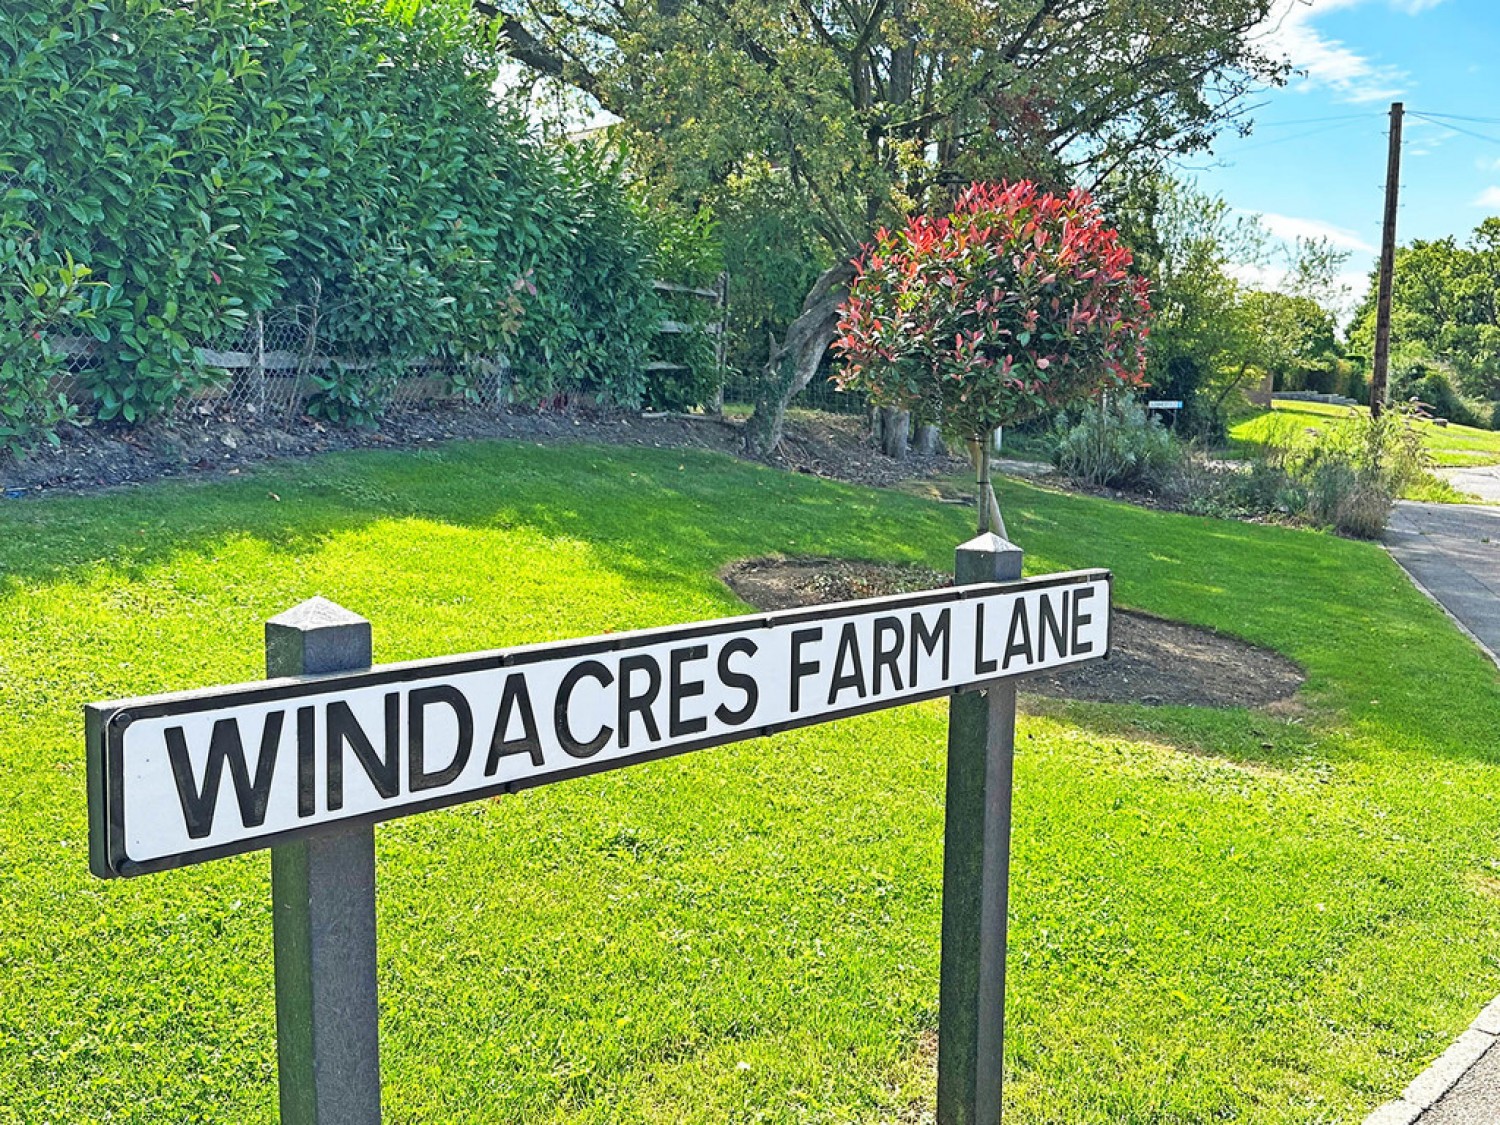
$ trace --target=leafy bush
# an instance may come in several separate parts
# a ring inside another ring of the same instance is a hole
[[[1182,460],[1182,449],[1168,431],[1134,398],[1117,393],[1085,406],[1078,421],[1070,426],[1065,419],[1060,420],[1055,460],[1061,470],[1074,479],[1096,487],[1159,486]]]
[[[1163,483],[1163,493],[1183,509],[1194,514],[1224,518],[1270,516],[1296,520],[1307,508],[1307,491],[1279,465],[1259,457],[1243,463],[1214,462],[1196,457],[1185,457]]]
[[[1428,487],[1432,462],[1409,412],[1398,407],[1385,411],[1378,420],[1352,409],[1347,423],[1313,431],[1287,418],[1269,434],[1258,457],[1245,466],[1188,464],[1168,482],[1166,492],[1187,510],[1213,515],[1270,515],[1332,529],[1359,538],[1373,538],[1382,533],[1396,498]]]
[[[1471,403],[1461,395],[1450,372],[1440,367],[1420,367],[1407,373],[1408,377],[1394,381],[1391,391],[1391,398],[1398,401],[1414,400],[1425,408],[1427,413],[1463,425],[1487,428],[1490,416],[1481,406]]]
[[[1376,419],[1357,412],[1347,425],[1335,427],[1298,447],[1287,460],[1294,474],[1306,483],[1308,494],[1307,514],[1311,521],[1357,537],[1373,538],[1382,531],[1396,498],[1423,478],[1433,462],[1407,411],[1393,407]]]
[[[1306,515],[1311,522],[1360,538],[1376,538],[1384,528],[1395,498],[1380,476],[1358,472],[1347,460],[1328,458],[1311,467],[1307,477],[1307,500]]]
[[[50,262],[38,260],[28,242],[12,237],[0,237],[0,259],[10,262],[10,269],[0,277],[0,451],[20,452],[37,433],[55,436],[55,425],[71,417],[74,411],[65,394],[55,389],[54,380],[67,359],[55,340],[56,331],[71,334],[84,319],[88,270],[68,257]]]
[[[719,305],[699,295],[669,290],[657,293],[661,318],[684,327],[684,332],[657,332],[650,354],[658,366],[647,371],[642,403],[659,410],[685,410],[716,401],[723,375],[719,361],[718,338],[708,330],[723,317]],[[705,291],[718,289],[723,260],[717,226],[706,206],[693,212],[674,201],[636,187],[636,206],[647,233],[657,277],[668,282]]]
[[[663,310],[651,286],[654,271],[651,240],[635,206],[626,196],[623,162],[617,153],[587,145],[560,148],[550,166],[543,194],[549,201],[546,255],[535,267],[536,298],[530,302],[514,358],[516,383],[523,397],[535,400],[551,395],[589,398],[599,402],[637,405],[645,390],[646,370]]]
[[[397,365],[431,357],[459,370],[481,358],[514,352],[518,372],[534,395],[565,386],[618,402],[636,402],[659,309],[651,291],[650,243],[611,163],[586,151],[547,151],[531,138],[526,120],[494,103],[494,57],[471,49],[466,4],[390,5],[374,0],[207,0],[189,5],[163,0],[15,0],[6,7],[0,56],[0,276],[14,279],[44,263],[76,262],[92,270],[84,307],[96,354],[82,375],[100,418],[133,421],[162,412],[217,377],[196,364],[195,345],[238,335],[253,314],[283,304],[309,309],[319,353],[342,360],[324,373],[323,402],[334,416],[355,400],[376,414]],[[33,411],[27,425],[46,429],[45,412]]]

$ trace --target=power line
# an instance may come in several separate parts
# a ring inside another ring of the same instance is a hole
[[[1500,125],[1500,118],[1490,118],[1466,116],[1447,114],[1432,112],[1424,116],[1482,124],[1489,124]]]
[[[1271,146],[1289,143],[1334,131],[1343,128],[1343,122],[1337,124],[1329,125],[1288,136],[1279,137],[1239,148],[1234,155],[1238,155]]]
[[[1264,128],[1285,127],[1333,122],[1342,122],[1356,120],[1366,120],[1382,115],[1368,112],[1270,122],[1260,121],[1254,122],[1254,129]]]
[[[1436,120],[1434,116],[1417,111],[1407,111],[1409,116],[1415,117],[1425,120],[1442,128],[1446,128],[1465,135],[1491,143],[1500,144],[1500,138],[1486,135],[1454,124],[1449,121]]]

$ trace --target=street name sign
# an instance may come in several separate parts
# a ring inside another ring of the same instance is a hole
[[[1180,410],[1183,406],[1183,400],[1149,400],[1146,407],[1151,410]]]
[[[85,709],[91,870],[103,878],[138,875],[270,847],[281,1125],[381,1125],[374,825],[381,820],[951,693],[947,758],[936,1112],[939,1125],[999,1121],[1002,1102],[1006,926],[1016,676],[1107,656],[1110,643],[1111,575],[1094,569],[1021,580],[1021,550],[990,533],[958,547],[953,588],[372,668],[372,624],[323,598],[306,602],[266,622],[267,681],[96,704]]]
[[[334,823],[377,821],[949,693],[1009,677],[1099,658],[1109,651],[1110,574],[1093,570],[976,585],[371,668],[360,672],[266,680],[235,686],[94,704],[86,709],[91,869],[101,877],[136,876],[282,843]]]

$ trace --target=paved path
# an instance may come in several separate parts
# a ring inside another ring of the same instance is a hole
[[[1441,475],[1460,491],[1478,496],[1483,501],[1490,503],[1500,502],[1500,465],[1457,468],[1446,468],[1439,471]]]
[[[1384,542],[1398,563],[1492,653],[1500,652],[1500,507],[1399,502],[1394,512]]]
[[[1417,1119],[1423,1125],[1491,1125],[1500,1120],[1500,1050],[1492,1046],[1464,1075],[1455,1086]]]
[[[1500,507],[1399,502],[1383,541],[1396,562],[1500,663],[1500,561]],[[1496,1125],[1500,1120],[1500,1003],[1497,997],[1447,1051],[1408,1086],[1401,1097],[1375,1111],[1365,1125]],[[1452,482],[1459,488],[1500,502],[1500,467],[1460,470]]]

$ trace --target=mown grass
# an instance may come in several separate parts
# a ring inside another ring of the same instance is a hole
[[[1500,463],[1500,432],[1453,424],[1441,428],[1430,422],[1420,421],[1414,423],[1422,434],[1423,440],[1438,466],[1473,467]],[[1334,425],[1356,413],[1367,413],[1367,407],[1347,407],[1290,400],[1273,400],[1273,410],[1258,413],[1235,424],[1230,435],[1233,440],[1249,444],[1264,444],[1287,419],[1312,428],[1321,428]]]
[[[1022,719],[1017,770],[1007,1061],[1009,1122],[1352,1122],[1403,1086],[1500,988],[1500,692],[1495,671],[1375,548],[1319,534],[1178,516],[1005,483],[1002,503],[1032,573],[1091,564],[1115,568],[1119,602],[1230,631],[1295,656],[1309,672],[1301,714],[1048,704]],[[273,1122],[275,1099],[268,862],[263,853],[131,881],[100,883],[86,873],[80,703],[95,699],[257,677],[262,619],[317,592],[371,617],[381,661],[692,619],[742,609],[714,572],[732,558],[781,551],[948,565],[970,513],[901,494],[860,490],[695,453],[478,444],[415,454],[347,454],[208,485],[173,483],[105,496],[7,504],[0,520],[0,1122]],[[378,830],[386,1118],[403,1123],[907,1122],[932,1098],[929,1041],[936,1017],[945,708],[925,704],[392,822]]]

